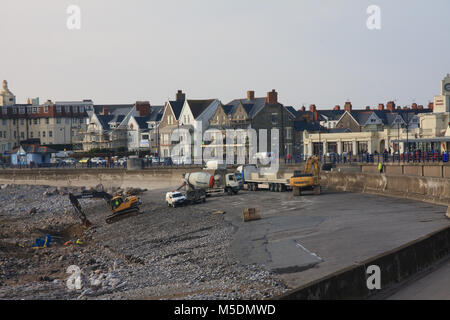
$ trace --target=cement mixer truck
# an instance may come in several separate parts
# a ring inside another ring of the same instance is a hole
[[[187,201],[191,203],[204,202],[207,195],[219,193],[227,193],[230,195],[237,194],[240,189],[240,186],[236,178],[234,173],[227,173],[226,170],[222,170],[218,169],[213,171],[212,173],[206,171],[200,172],[185,173],[183,176],[184,183],[176,190],[179,190],[184,187],[185,188]]]

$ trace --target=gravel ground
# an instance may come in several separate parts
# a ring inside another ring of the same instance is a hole
[[[237,262],[231,251],[231,241],[235,231],[232,225],[225,221],[223,215],[215,213],[201,204],[175,209],[167,207],[164,201],[164,190],[147,191],[140,195],[143,201],[142,214],[108,225],[104,219],[110,213],[103,200],[82,200],[82,206],[94,227],[83,231],[74,213],[66,192],[79,190],[58,189],[42,186],[4,186],[0,190],[2,205],[0,212],[0,299],[224,299],[265,299],[284,293],[287,289],[276,275],[269,272],[262,265],[244,265]],[[71,274],[67,270],[72,264],[81,270],[81,290],[69,290],[66,283]],[[55,241],[48,248],[34,249],[32,245],[35,239],[49,233]],[[78,240],[82,241],[80,245],[74,243]]]

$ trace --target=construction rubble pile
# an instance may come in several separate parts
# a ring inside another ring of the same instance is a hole
[[[222,214],[213,214],[200,206],[190,206],[174,211],[168,210],[159,190],[148,191],[138,189],[106,190],[112,194],[137,194],[143,199],[142,214],[113,224],[106,224],[104,219],[110,213],[104,201],[92,199],[83,199],[83,208],[94,227],[85,229],[81,226],[69,200],[68,194],[82,192],[84,188],[60,188],[44,186],[33,186],[1,185],[0,198],[2,202],[0,209],[0,299],[265,299],[281,294],[287,290],[277,277],[259,265],[243,265],[234,259],[231,249],[233,226],[225,221]]]

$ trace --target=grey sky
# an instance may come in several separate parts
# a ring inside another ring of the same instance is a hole
[[[0,24],[1,45],[0,56],[0,79],[7,79],[19,102],[25,102],[26,98],[38,96],[42,99],[69,100],[91,98],[97,103],[122,103],[149,99],[151,104],[160,104],[173,97],[177,89],[183,89],[189,98],[218,98],[225,103],[234,98],[243,97],[248,89],[256,90],[256,96],[263,96],[272,88],[278,89],[280,101],[286,105],[316,104],[320,109],[329,108],[350,99],[357,109],[398,98],[397,104],[426,103],[439,93],[439,82],[446,73],[450,73],[450,57],[449,25],[450,4],[448,0],[418,1],[396,0],[232,0],[71,0],[2,0]],[[80,31],[69,31],[66,26],[66,10],[69,4],[80,5],[82,12],[82,26]],[[371,3],[381,7],[382,29],[378,31],[368,30],[366,9]]]

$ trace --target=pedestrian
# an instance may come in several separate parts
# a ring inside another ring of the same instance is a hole
[[[378,169],[381,175],[383,172],[383,168],[384,166],[382,162],[381,161],[378,165]]]
[[[289,152],[287,155],[287,162],[290,163],[291,161],[291,156]]]

